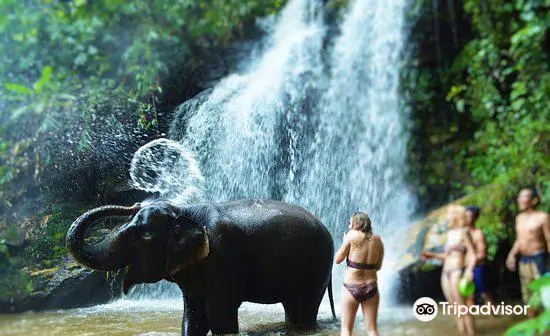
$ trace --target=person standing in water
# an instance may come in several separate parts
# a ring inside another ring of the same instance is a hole
[[[487,248],[487,245],[484,233],[481,229],[475,227],[475,223],[479,217],[480,209],[475,206],[468,206],[465,213],[467,226],[474,246],[475,254],[470,254],[465,258],[475,258],[476,265],[473,271],[473,280],[476,288],[475,293],[482,297],[484,304],[492,304],[493,299],[486,286],[485,279],[485,264]],[[474,305],[474,296],[471,296],[468,300],[468,305]]]
[[[535,188],[524,188],[520,191],[517,201],[520,213],[516,217],[515,229],[516,233],[516,238],[507,258],[506,263],[507,268],[511,271],[516,271],[517,254],[520,254],[519,265],[519,272],[523,302],[527,303],[532,294],[528,287],[532,281],[541,277],[547,271],[547,256],[550,251],[550,217],[548,213],[536,209],[540,201],[538,194]],[[536,315],[536,311],[529,309],[528,314],[531,318]]]
[[[335,261],[337,265],[346,260],[347,265],[342,292],[341,307],[342,314],[341,335],[346,336],[351,335],[359,305],[361,304],[367,336],[379,336],[377,325],[377,317],[380,298],[377,285],[377,272],[381,269],[384,253],[384,247],[380,236],[373,234],[371,220],[366,213],[357,212],[350,218],[349,227],[350,231],[344,235],[343,242],[336,254]]]
[[[443,253],[436,253],[425,251],[421,254],[426,258],[436,258],[443,261],[443,266],[441,278],[441,284],[444,295],[448,303],[452,304],[456,302],[459,305],[466,305],[466,300],[459,292],[459,283],[463,277],[470,281],[473,279],[473,270],[475,266],[475,258],[466,258],[467,254],[473,255],[475,252],[473,243],[466,225],[466,208],[459,205],[450,205],[447,210],[446,217],[450,225],[450,229],[447,233],[445,248]],[[464,315],[456,318],[457,327],[462,335],[475,335],[475,326],[473,316],[468,313]]]

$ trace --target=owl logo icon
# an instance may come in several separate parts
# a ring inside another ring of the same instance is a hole
[[[415,302],[413,306],[413,313],[415,317],[419,320],[423,322],[427,322],[433,320],[437,315],[438,310],[438,306],[436,302],[432,299],[428,297],[422,297]]]

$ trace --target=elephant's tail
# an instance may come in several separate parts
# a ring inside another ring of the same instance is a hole
[[[334,303],[332,285],[332,273],[329,278],[328,287],[328,294],[331,307],[332,315],[333,315],[333,319],[336,319],[336,316]]]

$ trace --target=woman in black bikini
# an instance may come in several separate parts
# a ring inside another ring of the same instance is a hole
[[[472,282],[473,276],[473,271],[476,262],[475,258],[466,258],[467,255],[475,255],[474,247],[466,223],[466,208],[459,205],[450,205],[447,210],[446,216],[450,225],[445,246],[444,253],[435,253],[426,251],[421,254],[426,258],[436,258],[444,261],[441,278],[441,284],[443,292],[447,302],[451,303],[455,302],[460,305],[467,305],[466,298],[462,297],[458,290],[460,280],[463,276]],[[475,327],[472,315],[468,314],[456,319],[457,327],[462,335],[475,335]]]
[[[366,331],[369,336],[378,336],[377,321],[377,315],[379,303],[379,295],[377,287],[377,271],[381,269],[384,251],[382,240],[378,235],[373,235],[371,221],[366,213],[355,213],[350,219],[349,232],[344,235],[343,243],[336,255],[336,265],[346,260],[348,267],[345,274],[344,285],[341,301],[342,305],[342,312],[341,335],[346,336],[352,334],[355,318],[359,306],[361,304]]]

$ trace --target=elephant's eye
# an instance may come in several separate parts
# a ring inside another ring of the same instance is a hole
[[[147,241],[147,242],[152,240],[153,237],[151,233],[147,232],[142,236],[142,239],[146,241]]]

